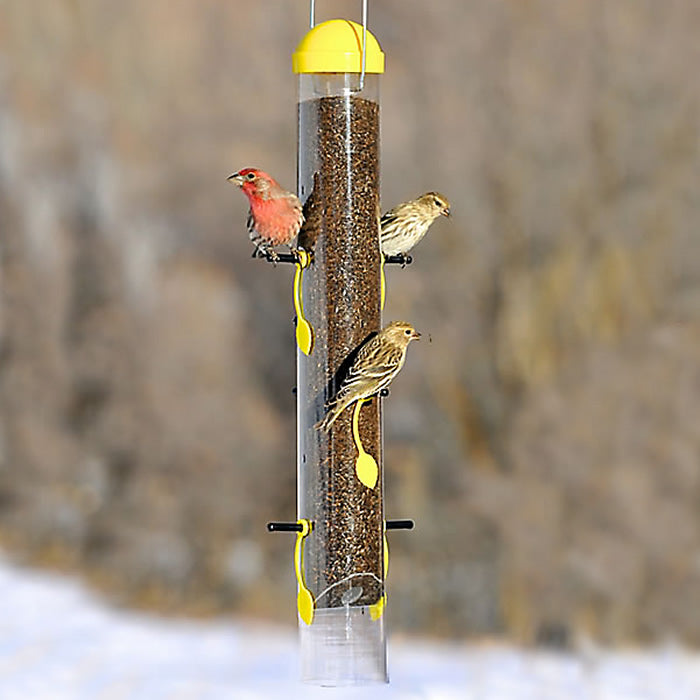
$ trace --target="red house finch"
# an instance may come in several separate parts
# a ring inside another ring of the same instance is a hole
[[[247,222],[247,226],[250,238],[255,245],[255,255],[259,251],[264,254],[269,254],[274,260],[277,254],[272,250],[274,246],[290,243],[298,233],[303,222],[302,205],[296,195],[283,189],[271,176],[260,170],[252,168],[245,168],[229,176],[228,180],[234,181],[248,198],[250,206]]]
[[[380,220],[380,241],[382,252],[386,255],[406,254],[424,237],[433,221],[440,215],[450,217],[450,204],[446,197],[436,192],[428,192],[416,199],[398,205],[384,214]]]
[[[404,365],[408,345],[412,340],[420,338],[420,334],[408,323],[400,321],[393,321],[361,347],[341,384],[321,425],[327,432],[343,410],[356,401],[374,396],[388,386]]]

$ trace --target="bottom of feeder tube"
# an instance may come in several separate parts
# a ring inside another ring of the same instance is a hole
[[[384,617],[373,614],[372,606],[347,606],[316,609],[312,625],[300,625],[302,680],[306,683],[331,687],[388,683],[386,644]]]

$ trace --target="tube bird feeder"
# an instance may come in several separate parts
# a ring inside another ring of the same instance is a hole
[[[381,327],[380,289],[379,202],[379,83],[385,58],[375,37],[362,26],[348,20],[333,20],[314,26],[299,44],[293,57],[293,68],[298,77],[298,193],[305,205],[306,222],[298,243],[309,257],[301,283],[306,319],[314,335],[312,351],[297,350],[297,475],[299,528],[295,557],[299,589],[298,599],[303,681],[325,685],[346,685],[388,681],[384,622],[386,553],[384,531],[381,408],[379,398],[359,403],[343,412],[327,432],[320,426],[337,386],[358,348]]]

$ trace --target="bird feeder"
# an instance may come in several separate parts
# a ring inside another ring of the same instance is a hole
[[[297,404],[298,522],[287,528],[280,523],[270,529],[296,529],[295,566],[297,578],[303,680],[317,684],[338,685],[387,681],[386,642],[384,625],[385,567],[381,423],[379,399],[360,403],[340,416],[328,432],[320,426],[344,369],[363,342],[380,329],[379,168],[379,76],[383,71],[384,57],[375,38],[364,27],[345,20],[334,20],[314,26],[312,8],[312,27],[293,55],[293,67],[299,78],[298,123],[298,193],[305,205],[306,224],[299,238],[300,255],[295,278],[295,308],[297,312]]]
[[[302,286],[307,319],[313,329],[315,342],[312,354],[297,354],[298,468],[298,517],[311,525],[303,544],[301,591],[305,588],[313,599],[312,610],[299,609],[303,680],[323,684],[347,684],[388,681],[384,619],[385,569],[381,420],[379,399],[349,407],[327,432],[319,427],[344,371],[359,346],[381,327],[380,293],[379,202],[379,82],[385,59],[375,38],[362,26],[346,20],[332,20],[313,27],[298,45],[292,64],[298,76],[298,193],[305,205],[307,222],[298,244],[312,256],[313,263],[306,269]]]
[[[298,194],[304,205],[305,222],[292,257],[296,264],[294,295],[297,320],[297,523],[269,523],[269,530],[296,531],[295,563],[303,681],[324,685],[346,685],[387,682],[385,617],[385,580],[388,564],[385,530],[413,527],[412,521],[384,521],[381,403],[379,396],[358,401],[343,411],[326,431],[323,423],[328,407],[361,346],[381,329],[381,255],[379,241],[379,84],[385,60],[378,42],[366,27],[366,1],[363,5],[363,25],[339,19],[314,25],[312,0],[311,28],[293,54],[293,68],[298,77]]]

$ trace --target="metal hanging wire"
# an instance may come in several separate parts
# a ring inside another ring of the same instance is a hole
[[[368,12],[368,0],[362,0],[362,26],[363,28],[362,45],[361,71],[359,89],[363,90],[366,70],[366,42],[367,34]],[[315,17],[315,0],[310,0],[309,21],[310,29],[314,28],[316,24]]]
[[[362,0],[362,24],[363,28],[362,51],[362,59],[360,83],[360,90],[363,90],[366,67],[366,46],[367,24],[368,0]]]

